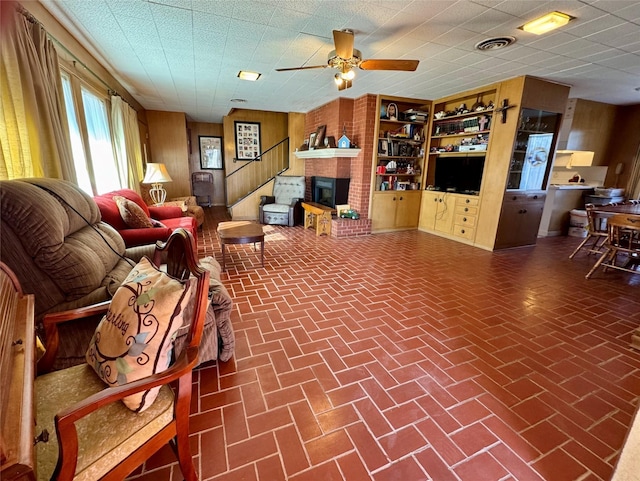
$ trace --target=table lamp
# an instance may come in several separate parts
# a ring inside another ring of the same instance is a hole
[[[148,163],[147,166],[146,174],[142,182],[146,184],[151,184],[152,186],[149,193],[153,201],[156,205],[161,205],[165,202],[167,193],[165,189],[163,188],[162,183],[169,182],[173,182],[164,164],[160,163]]]

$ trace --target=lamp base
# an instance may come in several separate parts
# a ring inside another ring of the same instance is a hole
[[[167,194],[166,192],[160,183],[153,183],[149,193],[155,205],[159,205],[159,206],[163,205],[166,199]]]

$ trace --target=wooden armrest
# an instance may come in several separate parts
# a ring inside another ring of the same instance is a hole
[[[45,348],[45,353],[38,362],[38,374],[42,374],[51,371],[56,358],[60,340],[59,339],[58,325],[67,322],[91,317],[99,315],[104,315],[107,311],[111,301],[109,300],[97,304],[80,308],[52,313],[45,315],[42,321],[46,339]]]
[[[119,386],[109,387],[57,413],[55,417],[55,423],[60,452],[65,454],[60,457],[56,471],[60,479],[71,479],[75,472],[78,453],[78,437],[75,423],[82,418],[110,403],[117,402],[128,396],[140,392],[178,380],[176,399],[176,404],[182,393],[190,392],[192,388],[192,371],[197,363],[199,351],[197,346],[187,348],[170,368],[165,371]],[[68,473],[69,477],[65,478],[64,474]]]

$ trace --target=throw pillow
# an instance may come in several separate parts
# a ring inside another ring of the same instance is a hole
[[[134,202],[122,196],[114,196],[113,199],[116,202],[120,215],[127,226],[131,228],[150,228],[154,226],[151,221],[142,208]]]
[[[152,218],[150,220],[153,226],[154,227],[163,228],[167,228],[167,226],[160,221]]]
[[[169,367],[176,333],[183,323],[184,308],[189,299],[189,281],[183,282],[177,280],[155,267],[148,258],[144,257],[132,270],[113,297],[108,311],[97,327],[86,354],[86,360],[94,369],[100,378],[109,386],[122,385],[165,370]],[[160,387],[144,392],[135,394],[123,399],[124,404],[132,410],[140,412],[150,406],[156,398]]]

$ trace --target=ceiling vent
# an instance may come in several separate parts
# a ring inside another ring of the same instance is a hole
[[[503,36],[501,37],[497,37],[486,39],[476,44],[475,48],[482,51],[493,50],[503,48],[515,43],[516,39],[515,37],[507,36]]]

